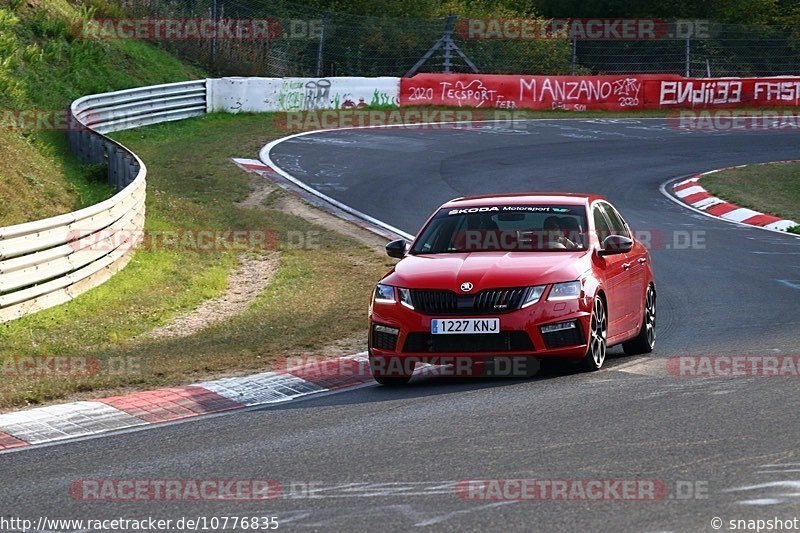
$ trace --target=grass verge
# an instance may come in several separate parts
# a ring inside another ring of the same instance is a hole
[[[800,221],[800,162],[781,162],[745,166],[740,168],[726,170],[703,177],[702,185],[711,193],[735,204],[789,220]],[[800,226],[796,226],[789,231],[800,234]]]
[[[0,227],[58,215],[93,204],[111,195],[113,191],[105,182],[105,176],[94,167],[77,163],[67,149],[63,131],[53,131],[61,127],[66,108],[72,100],[84,95],[145,85],[200,78],[204,73],[148,43],[122,40],[108,41],[82,39],[73,30],[93,15],[103,15],[88,0],[84,3],[64,0],[46,0],[28,1],[0,0]],[[109,10],[113,7],[96,1],[97,5]]]
[[[271,207],[249,208],[239,205],[252,191],[259,178],[236,169],[229,157],[254,155],[265,142],[282,135],[268,115],[209,115],[199,118],[120,133],[115,136],[142,157],[149,169],[146,229],[273,230],[278,233],[281,256],[278,272],[270,285],[244,313],[185,338],[150,338],[143,334],[224,291],[238,257],[233,252],[151,247],[137,252],[129,266],[105,284],[66,304],[0,326],[0,354],[4,359],[0,391],[0,409],[31,405],[64,398],[95,396],[130,389],[189,383],[212,376],[264,370],[274,358],[309,353],[366,330],[366,313],[373,284],[388,268],[392,261],[366,245],[321,226]],[[23,376],[13,363],[23,356],[59,356],[96,358],[102,371],[92,376]],[[314,234],[314,246],[291,246],[286,237],[290,231]]]

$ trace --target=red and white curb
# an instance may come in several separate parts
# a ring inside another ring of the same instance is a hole
[[[791,228],[800,225],[796,222],[738,206],[718,197],[713,196],[700,185],[700,181],[703,177],[727,169],[720,169],[700,174],[678,182],[672,186],[672,192],[681,202],[708,215],[732,222],[759,227],[775,231],[787,231]]]
[[[261,174],[270,174],[275,172],[270,166],[265,164],[259,160],[246,158],[232,158],[235,164],[244,170]]]
[[[248,376],[227,378],[185,386],[172,387],[89,401],[82,401],[14,412],[0,415],[0,452],[22,447],[89,436],[117,430],[164,423],[193,417],[263,405],[276,404],[319,393],[342,390],[373,383],[366,353],[322,361],[279,372],[266,372]]]

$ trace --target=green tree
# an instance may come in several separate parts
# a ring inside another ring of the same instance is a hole
[[[694,0],[534,0],[534,4],[538,12],[543,16],[551,18],[612,18],[617,17],[640,18],[648,17],[668,19],[689,18],[710,19],[720,22],[750,24],[771,22],[780,14],[782,7],[777,0],[708,0],[701,2]],[[792,3],[796,4],[798,0],[784,0],[785,4]]]

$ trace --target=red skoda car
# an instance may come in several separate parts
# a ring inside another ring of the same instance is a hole
[[[418,363],[444,364],[458,360],[482,364],[499,357],[536,361],[546,358],[567,358],[580,362],[588,371],[602,368],[607,347],[621,343],[626,354],[651,352],[655,344],[656,289],[648,249],[637,240],[618,211],[603,196],[557,193],[553,194],[522,194],[460,198],[445,203],[430,217],[414,241],[397,240],[386,245],[388,256],[402,259],[376,286],[370,308],[369,352],[372,374],[379,383],[390,385],[406,384]]]

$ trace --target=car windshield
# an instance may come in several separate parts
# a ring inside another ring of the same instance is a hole
[[[588,244],[585,206],[535,205],[490,205],[478,207],[441,209],[433,218],[415,241],[410,254],[427,254],[506,251],[550,252],[557,251],[584,250]]]

